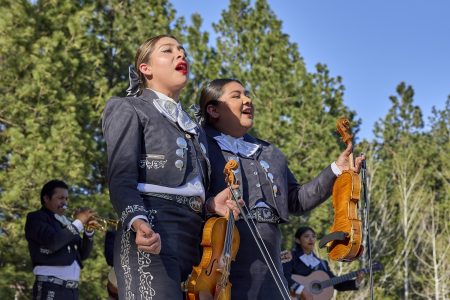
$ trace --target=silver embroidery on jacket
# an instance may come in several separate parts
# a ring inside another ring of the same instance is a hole
[[[75,235],[79,235],[79,232],[78,231],[74,225],[71,224],[66,227],[71,233]]]
[[[125,299],[128,300],[135,300],[135,296],[131,289],[131,283],[132,279],[129,261],[129,254],[131,245],[130,244],[130,231],[125,231],[122,236],[121,242],[120,253],[120,260],[121,266],[124,272],[125,288]]]
[[[45,254],[49,254],[52,252],[48,249],[42,248],[38,249],[40,250],[40,253]]]
[[[139,166],[140,168],[155,169],[164,168],[166,163],[167,163],[167,160],[150,160],[146,159],[144,160],[140,160],[139,162]]]
[[[138,212],[142,212],[147,213],[147,211],[144,206],[138,205],[133,205],[131,206],[127,206],[124,211],[122,211],[120,220],[121,220],[123,224],[128,215],[140,211]]]
[[[150,254],[139,250],[137,254],[138,260],[138,265],[139,279],[140,281],[139,286],[139,290],[141,299],[146,300],[152,300],[154,295],[156,295],[156,291],[152,288],[151,284],[153,279],[153,275],[149,272],[151,260],[150,258]]]

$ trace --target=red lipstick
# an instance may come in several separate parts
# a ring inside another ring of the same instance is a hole
[[[175,70],[178,71],[184,75],[186,75],[188,72],[188,64],[186,62],[182,61],[180,62],[179,62],[176,66]]]

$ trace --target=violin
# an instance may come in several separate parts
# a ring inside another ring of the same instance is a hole
[[[358,203],[360,198],[361,188],[361,182],[359,174],[352,170],[354,166],[353,153],[349,155],[349,170],[345,170],[336,180],[333,187],[332,198],[332,202],[335,214],[334,221],[329,234],[320,240],[319,247],[323,247],[326,245],[329,257],[333,260],[349,262],[355,260],[363,253],[362,238],[362,223],[358,216]],[[353,135],[349,133],[350,129],[350,123],[348,119],[344,118],[337,119],[337,129],[344,143],[347,145],[351,142]]]
[[[187,300],[201,300],[204,294],[208,299],[212,297],[216,300],[227,300],[231,299],[231,284],[228,280],[230,272],[231,262],[234,261],[239,247],[240,239],[239,233],[235,225],[234,216],[230,208],[226,217],[213,217],[207,220],[203,230],[201,245],[203,248],[203,253],[201,261],[199,265],[194,267],[190,275],[184,284]],[[235,160],[231,160],[225,165],[224,172],[227,184],[235,201],[238,197],[237,192],[232,187],[236,182],[233,171],[237,170],[238,164]]]

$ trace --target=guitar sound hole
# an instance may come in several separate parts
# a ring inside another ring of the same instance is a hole
[[[313,294],[320,293],[322,289],[322,287],[320,283],[321,282],[313,282],[310,287],[311,287],[311,291]]]

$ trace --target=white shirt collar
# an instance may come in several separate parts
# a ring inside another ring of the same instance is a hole
[[[218,143],[220,148],[223,150],[229,151],[237,155],[239,154],[246,157],[251,157],[259,149],[259,145],[255,144],[245,141],[243,137],[237,138],[222,133],[214,138]]]
[[[320,264],[320,260],[317,259],[313,254],[314,253],[309,253],[311,254],[304,254],[299,257],[300,260],[307,266],[311,268],[315,268],[316,266]]]

